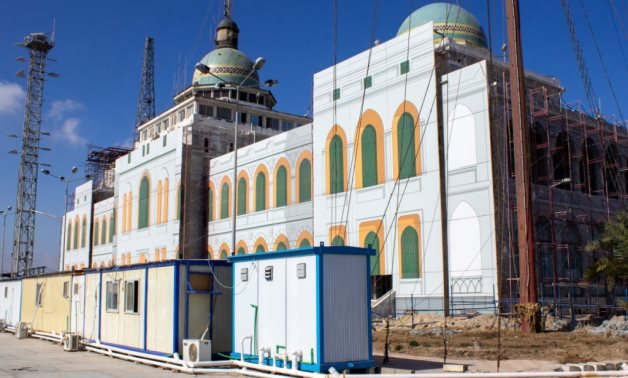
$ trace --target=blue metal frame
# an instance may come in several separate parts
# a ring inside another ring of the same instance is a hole
[[[323,312],[324,305],[321,291],[324,278],[323,273],[323,264],[324,266],[323,256],[319,254],[316,257],[317,274],[316,279],[316,300],[317,312],[316,316],[317,328],[317,353],[316,360],[320,365],[324,360],[324,310]],[[315,361],[311,361],[313,365]]]
[[[173,316],[173,327],[172,354],[178,353],[179,324],[179,277],[180,273],[179,269],[179,264],[174,264],[174,278],[173,276],[174,284],[174,293]]]
[[[82,334],[84,337],[85,333],[85,323],[86,319],[85,312],[86,296],[87,280],[87,276],[85,275],[83,275],[84,279],[83,286],[83,303],[82,301],[83,309],[83,319]]]
[[[100,271],[99,274],[99,283],[98,304],[98,340],[101,340],[101,314],[102,310],[101,306],[102,302],[102,271]]]
[[[148,288],[148,267],[144,267],[144,299],[143,297],[144,304],[144,311],[143,336],[143,348],[146,352],[147,348],[147,322]]]
[[[368,256],[375,255],[375,250],[366,248],[341,246],[321,246],[319,247],[311,247],[287,250],[286,251],[268,252],[257,254],[253,253],[244,255],[228,256],[228,261],[234,262],[251,261],[255,261],[280,258],[316,255],[325,254],[359,255],[364,255]]]

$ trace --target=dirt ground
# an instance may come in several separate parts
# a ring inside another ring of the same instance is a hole
[[[496,317],[492,315],[479,315],[472,317],[451,317],[447,319],[446,345],[448,358],[479,359],[496,360],[499,352],[502,360],[516,359],[554,361],[558,363],[600,362],[614,360],[628,361],[628,332],[610,332],[609,321],[600,325],[583,322],[574,331],[545,331],[534,334],[523,334],[518,331],[518,322],[502,317],[502,337],[498,338]],[[389,353],[414,356],[444,357],[445,341],[443,334],[445,323],[443,317],[431,315],[415,315],[413,328],[411,316],[406,316],[389,322]],[[373,334],[373,349],[383,353],[386,336],[385,322],[381,322],[375,326]],[[628,329],[628,321],[623,317],[615,317],[610,324],[615,327],[618,323],[621,330]],[[546,324],[556,324],[556,319],[547,319]]]

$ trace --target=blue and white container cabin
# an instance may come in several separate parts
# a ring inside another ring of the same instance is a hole
[[[183,355],[183,339],[200,339],[211,340],[212,352],[217,353],[229,353],[231,349],[231,321],[232,317],[231,264],[225,261],[211,260],[174,260],[168,261],[90,270],[85,272],[84,313],[81,335],[89,341],[144,353],[166,356]]]
[[[232,357],[258,363],[308,371],[323,372],[334,366],[335,370],[373,368],[370,299],[370,257],[376,253],[373,249],[350,247],[321,247],[302,248],[294,250],[233,256],[229,258],[233,263],[233,334]]]

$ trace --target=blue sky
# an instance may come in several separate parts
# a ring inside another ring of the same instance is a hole
[[[172,105],[171,98],[178,81],[178,88],[189,85],[194,64],[213,48],[213,29],[222,16],[222,0],[115,0],[96,2],[80,0],[21,0],[5,2],[0,18],[0,152],[4,154],[0,168],[0,209],[15,203],[18,156],[5,154],[11,149],[19,149],[19,140],[4,137],[8,134],[20,134],[23,121],[23,94],[26,83],[13,75],[26,66],[13,58],[26,55],[26,51],[13,45],[31,32],[49,32],[52,28],[52,19],[56,19],[56,46],[50,55],[57,62],[50,62],[49,69],[62,75],[46,83],[43,128],[53,135],[41,143],[53,150],[43,153],[40,161],[52,164],[51,170],[58,175],[68,174],[73,165],[79,166],[82,175],[87,143],[105,147],[128,144],[132,136],[145,38],[148,34],[155,38],[155,84],[157,113]],[[313,74],[333,64],[332,1],[235,0],[233,15],[240,28],[240,48],[252,58],[263,56],[268,60],[260,75],[262,79],[278,79],[281,84],[272,90],[278,101],[278,110],[301,114],[306,112],[311,101]],[[558,76],[566,90],[565,98],[569,101],[585,98],[559,0],[521,0],[524,60],[526,69],[549,76]],[[380,0],[379,12],[375,13],[376,0],[338,0],[337,56],[340,61],[369,48],[375,16],[375,38],[384,41],[393,37],[400,25],[410,12],[430,2],[425,0]],[[625,56],[628,52],[628,6],[626,0],[586,1],[588,13],[624,116],[628,117],[628,64]],[[601,102],[603,114],[619,113],[614,103],[579,2],[572,0],[571,5],[595,91]],[[35,265],[57,266],[60,223],[52,217],[38,216]],[[38,210],[61,215],[64,201],[63,185],[49,176],[39,175]],[[493,45],[497,55],[506,38],[502,0],[490,0],[492,17]],[[488,32],[486,1],[460,0],[459,4],[473,13]],[[13,216],[7,219],[5,268],[8,267],[13,228]],[[614,4],[621,18],[614,26],[609,3]]]

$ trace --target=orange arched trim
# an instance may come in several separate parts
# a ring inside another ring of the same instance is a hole
[[[219,200],[215,203],[222,205],[222,188],[225,183],[228,185],[228,199],[227,203],[228,211],[228,217],[232,217],[232,188],[233,188],[230,177],[228,175],[224,175],[222,179],[219,186],[219,190],[217,194],[215,195],[219,196]],[[221,214],[220,208],[216,213]]]
[[[166,176],[163,181],[163,190],[162,188],[163,196],[162,221],[162,223],[166,223],[168,222],[169,200],[169,180]]]
[[[162,206],[163,200],[162,202],[163,197],[162,192],[162,182],[160,179],[157,183],[157,187],[156,210],[156,224],[161,224],[162,222]]]
[[[362,134],[365,128],[369,125],[374,127],[376,134],[376,148],[377,170],[377,184],[382,184],[385,180],[384,147],[384,132],[383,123],[378,113],[371,109],[367,109],[362,115],[359,123],[356,129],[355,137],[356,157],[357,164],[355,173],[356,187],[359,188],[363,188],[363,164],[362,157],[363,153],[362,148]]]
[[[412,116],[415,123],[414,132],[414,141],[416,157],[416,174],[417,176],[422,174],[421,158],[421,130],[418,110],[410,101],[404,101],[398,107],[394,115],[392,124],[393,148],[393,170],[394,168],[393,179],[398,179],[400,163],[398,160],[398,134],[397,130],[398,123],[401,117],[404,113],[408,113]]]
[[[214,253],[213,249],[209,244],[207,247],[208,255],[209,259],[214,259]]]
[[[237,250],[238,252],[240,248],[243,248],[245,253],[245,254],[249,254],[248,249],[246,242],[244,240],[240,240],[236,245],[236,249],[235,251],[237,255]]]
[[[235,187],[236,192],[236,196],[238,196],[239,195],[238,190],[238,186],[241,179],[242,178],[244,178],[246,183],[246,191],[245,195],[246,197],[244,214],[248,214],[250,211],[250,200],[249,202],[250,182],[248,172],[245,170],[241,170],[238,175],[237,179],[237,183]],[[238,200],[239,202],[239,198],[237,198]]]
[[[401,245],[403,231],[408,227],[413,227],[417,234],[419,243],[418,248],[419,276],[424,277],[422,269],[423,265],[421,242],[421,237],[420,218],[418,214],[412,214],[399,217],[397,226],[398,232],[398,257],[400,277],[401,277],[402,267],[402,243]]]
[[[278,207],[276,202],[277,194],[277,174],[280,167],[285,167],[286,171],[286,206],[291,204],[291,174],[290,163],[285,157],[281,157],[276,163],[275,165],[273,179],[273,198],[274,208]]]
[[[330,157],[330,145],[332,138],[336,136],[340,137],[343,143],[342,155],[343,159],[343,183],[344,191],[348,191],[347,178],[347,141],[346,134],[341,126],[336,124],[330,130],[327,136],[326,143],[326,151],[325,155],[326,167],[326,193],[331,195],[331,180]]]
[[[145,254],[143,253],[141,253],[138,258],[138,262],[139,264],[143,264],[147,263],[147,259]]]
[[[223,242],[220,246],[218,254],[218,258],[220,258],[220,255],[223,250],[224,250],[227,252],[227,256],[229,256],[231,254],[230,249],[227,243],[225,242]]]
[[[211,219],[213,221],[217,219],[216,214],[217,214],[216,205],[220,201],[216,201],[218,194],[215,189],[215,185],[214,185],[213,181],[210,180],[208,184],[208,189],[210,189],[211,190],[213,194],[213,198],[207,200],[212,202],[211,205],[213,206],[208,206],[208,210],[211,207],[213,214],[208,214],[208,220]]]
[[[331,226],[329,230],[329,238],[328,245],[331,246],[333,240],[336,236],[340,236],[344,241],[346,246],[347,242],[347,239],[346,226],[342,225],[337,225],[335,226]]]
[[[301,242],[304,240],[308,240],[311,246],[313,247],[314,245],[314,240],[312,234],[308,231],[302,231],[299,235],[297,239],[296,248],[300,248]]]
[[[285,245],[287,250],[291,249],[290,248],[290,243],[288,239],[284,234],[280,234],[275,240],[274,245],[274,250],[277,251],[279,243],[283,242]]]
[[[296,170],[295,177],[295,203],[299,203],[300,187],[299,189],[300,177],[300,168],[302,161],[306,159],[310,161],[311,170],[310,174],[313,175],[313,167],[312,152],[306,150],[301,153],[298,158],[296,163],[295,170]],[[311,200],[314,196],[313,189],[313,181],[311,175],[310,179],[310,183],[311,189],[310,187]]]
[[[379,257],[380,271],[382,274],[386,274],[385,261],[384,238],[384,225],[381,224],[381,220],[374,220],[361,223],[359,227],[359,245],[366,248],[367,247],[364,243],[366,236],[371,232],[375,232],[379,240]]]
[[[119,222],[121,226],[121,233],[125,233],[126,231],[127,217],[127,210],[126,212],[127,206],[127,194],[123,192],[122,201],[122,211],[118,215],[121,219]]]
[[[128,201],[127,210],[127,232],[130,232],[132,229],[132,200],[133,196],[132,192],[128,192],[127,203]]]
[[[260,173],[265,173],[265,209],[270,208],[269,195],[269,182],[270,178],[267,167],[263,164],[259,164],[255,172],[253,181],[254,189],[254,199],[253,210],[255,211],[257,208],[257,178]]]
[[[267,244],[264,238],[262,237],[260,237],[255,241],[254,246],[252,252],[252,253],[256,253],[258,247],[261,245],[263,246],[265,252],[269,252]]]

